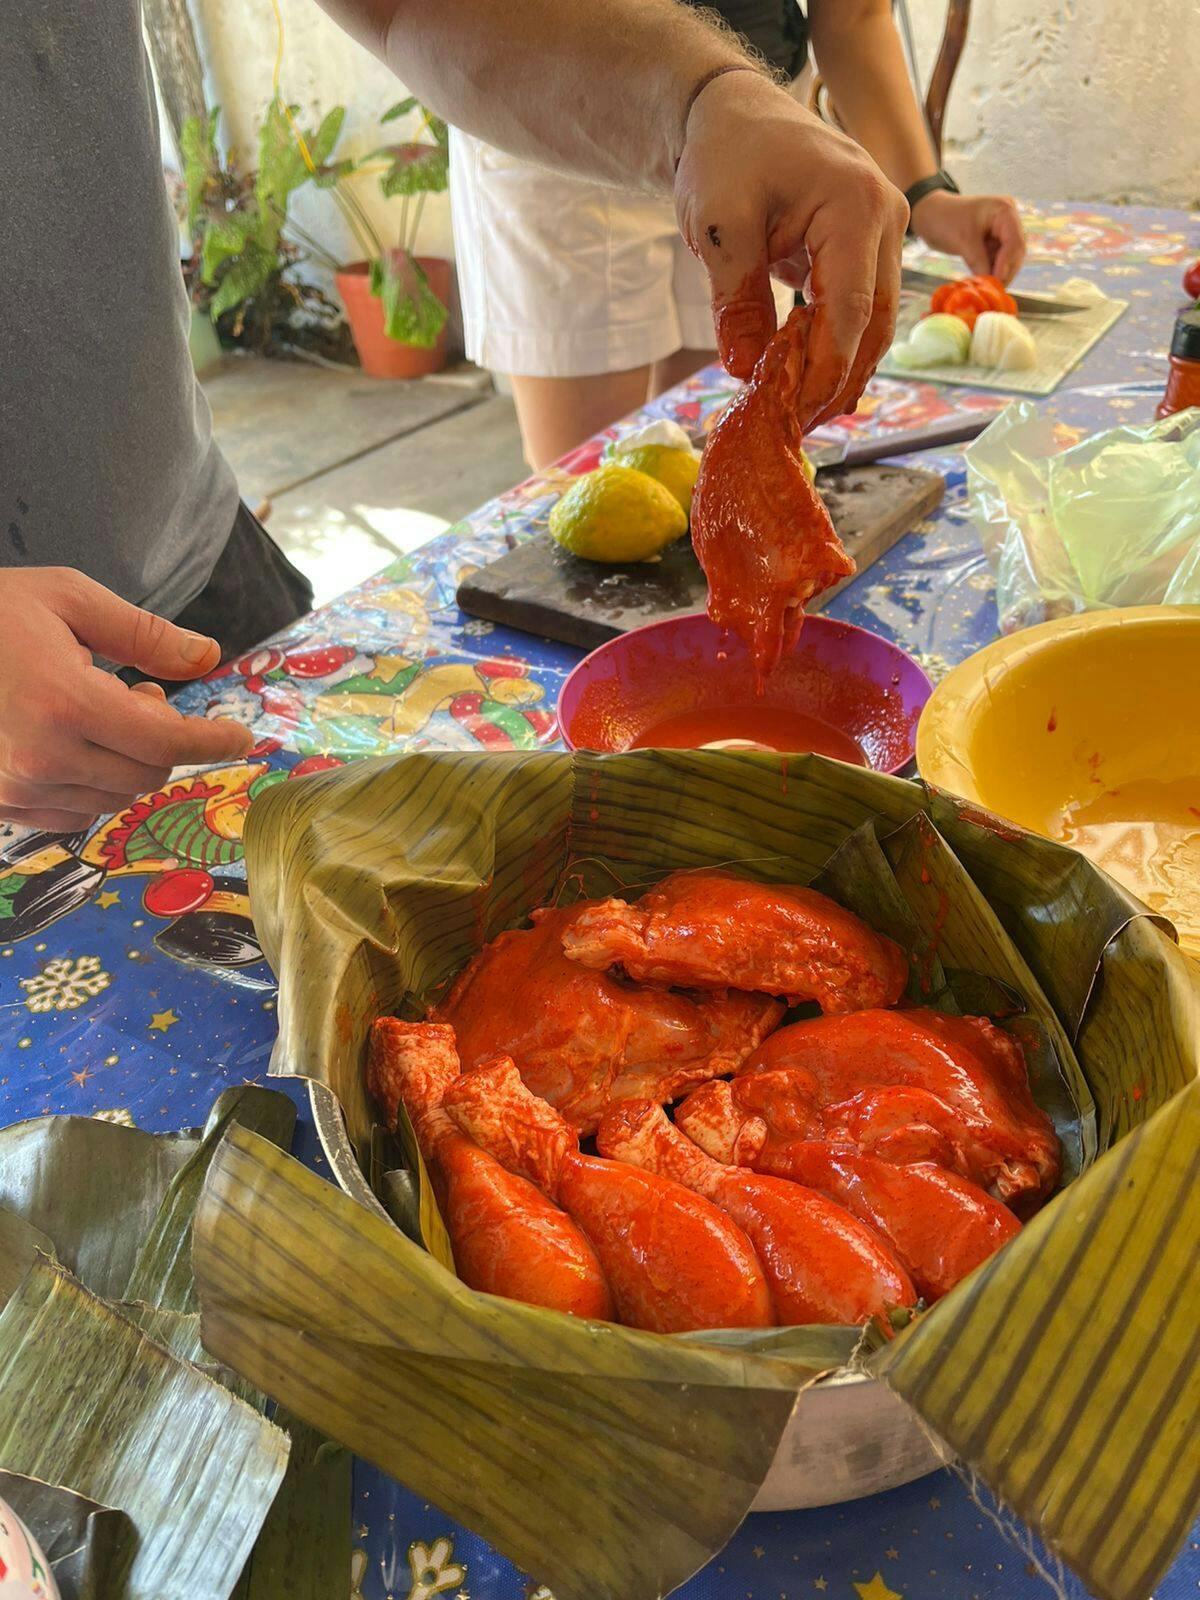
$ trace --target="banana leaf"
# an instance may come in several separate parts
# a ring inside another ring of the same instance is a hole
[[[287,1458],[287,1436],[229,1391],[162,1349],[60,1267],[39,1259],[0,1316],[0,1459],[7,1471],[69,1487],[97,1505],[124,1509],[137,1529],[136,1545],[126,1546],[113,1595],[135,1600],[161,1600],[165,1594],[189,1595],[189,1600],[226,1600],[250,1552],[283,1477]]]
[[[290,1148],[296,1117],[295,1104],[279,1093],[249,1085],[225,1092],[217,1099],[197,1147],[173,1177],[140,1250],[124,1292],[125,1299],[179,1312],[197,1310],[191,1264],[191,1227],[196,1205],[216,1146],[232,1121],[256,1130],[284,1149]]]
[[[246,849],[256,928],[281,984],[274,1073],[311,1077],[341,1105],[348,1143],[333,1165],[363,1195],[376,1133],[362,1073],[369,1023],[381,1013],[417,1014],[484,941],[548,901],[646,886],[670,870],[726,864],[769,881],[811,882],[832,873],[877,927],[897,919],[926,1002],[967,1010],[983,999],[1034,1044],[1034,1088],[1064,1137],[1070,1182],[1014,1244],[867,1359],[1100,1594],[1139,1600],[1172,1557],[1200,1488],[1179,1459],[1180,1427],[1195,1420],[1194,1364],[1178,1323],[1195,1283],[1181,1275],[1195,1236],[1195,1184],[1185,1205],[1157,1118],[1183,1130],[1198,1068],[1200,976],[1141,905],[1079,856],[928,788],[816,758],[654,751],[608,757],[537,752],[505,756],[422,753],[345,768],[272,790],[248,815]],[[375,1206],[355,1205],[235,1127],[212,1166],[197,1218],[195,1256],[206,1347],[312,1423],[380,1463],[551,1585],[561,1600],[640,1600],[667,1592],[720,1546],[749,1506],[802,1385],[828,1365],[840,1331],[785,1330],[786,1360],[740,1338],[662,1339],[472,1295]],[[1098,1438],[1105,1438],[1104,1474],[1091,1471]]]
[[[190,1302],[190,1219],[209,1159],[233,1117],[289,1145],[296,1111],[286,1096],[251,1085],[225,1091],[215,1102],[204,1130],[156,1134],[87,1117],[51,1116],[28,1120],[0,1129],[0,1206],[52,1240],[55,1258],[94,1293],[104,1298],[138,1300],[185,1309]]]
[[[196,1218],[194,1254],[201,1294],[203,1343],[284,1405],[478,1529],[566,1600],[615,1600],[668,1592],[705,1562],[740,1522],[769,1466],[800,1386],[814,1375],[794,1362],[718,1350],[564,1317],[470,1292],[429,1254],[403,1238],[389,1220],[353,1201],[257,1136],[234,1126],[217,1154]]]
[[[353,1460],[348,1451],[294,1417],[277,1410],[274,1420],[291,1439],[287,1472],[231,1600],[342,1600],[351,1590],[351,1549],[350,1516]]]
[[[21,1216],[6,1209],[0,1209],[0,1311],[18,1288],[40,1253],[47,1256],[53,1255],[53,1245],[48,1236]]]
[[[136,1537],[133,1525],[124,1513],[57,1486],[0,1469],[0,1496],[30,1528],[36,1529],[38,1542],[51,1568],[62,1600],[109,1600],[120,1591]]]
[[[136,1325],[184,1373],[202,1374],[259,1412],[263,1437],[281,1444],[289,1462],[282,1486],[272,1500],[247,1481],[246,1512],[263,1524],[234,1594],[238,1600],[323,1600],[350,1587],[350,1458],[295,1419],[282,1419],[283,1434],[261,1418],[268,1400],[241,1376],[212,1358],[202,1347],[190,1260],[193,1212],[210,1163],[227,1128],[235,1122],[287,1147],[295,1124],[295,1106],[287,1096],[251,1085],[226,1091],[216,1100],[203,1129],[156,1135],[87,1118],[47,1117],[0,1130],[0,1192],[21,1211],[0,1209],[0,1308],[17,1291],[39,1254],[64,1259],[90,1279],[83,1287],[126,1297],[102,1303],[111,1318],[93,1314],[96,1330],[116,1362],[129,1338],[121,1321]],[[114,1532],[131,1525],[123,1510],[102,1507],[88,1514],[78,1547],[65,1558],[66,1589],[88,1599],[138,1593],[110,1571],[122,1551]],[[63,1515],[79,1533],[86,1499],[73,1492],[79,1481],[71,1476],[69,1488],[43,1482],[31,1491],[29,1523],[49,1550]],[[144,1526],[153,1509],[129,1503],[138,1526],[133,1542],[166,1539],[167,1529]],[[115,1415],[101,1394],[93,1397],[92,1416],[101,1420],[101,1439]],[[282,1551],[302,1538],[307,1558],[288,1569]],[[54,1403],[48,1372],[31,1403]],[[239,1575],[235,1564],[228,1569],[225,1596]]]

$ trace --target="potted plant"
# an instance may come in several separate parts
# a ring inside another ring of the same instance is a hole
[[[223,346],[244,347],[266,355],[311,353],[342,362],[350,357],[350,338],[337,306],[296,270],[312,255],[336,272],[339,263],[289,216],[289,199],[296,189],[320,176],[341,130],[345,110],[337,106],[306,139],[295,127],[294,111],[276,99],[267,107],[259,132],[258,169],[243,171],[232,154],[223,159],[215,141],[219,112],[186,121],[180,139],[184,170],[178,205],[193,241],[192,255],[182,268],[193,306],[193,344],[198,370],[211,362],[212,329]],[[306,155],[297,147],[303,138]]]
[[[451,268],[448,259],[416,255],[417,235],[427,194],[444,192],[448,185],[448,131],[446,125],[410,97],[391,107],[380,120],[389,123],[419,110],[423,119],[416,139],[381,147],[359,162],[343,161],[328,169],[317,182],[333,182],[345,217],[364,251],[365,259],[341,267],[336,276],[363,369],[373,376],[411,378],[435,372],[444,365]],[[379,183],[385,198],[402,198],[397,243],[388,246],[343,179],[356,171],[370,170],[381,157],[386,163]]]

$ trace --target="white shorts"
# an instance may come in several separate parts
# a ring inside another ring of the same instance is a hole
[[[631,369],[666,358],[681,348],[716,349],[706,274],[678,234],[670,202],[565,175],[502,152],[451,129],[451,207],[467,358],[492,371],[525,376],[576,377]],[[792,291],[776,285],[777,312],[782,319],[793,303]]]

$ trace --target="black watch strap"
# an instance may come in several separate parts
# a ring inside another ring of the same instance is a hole
[[[922,199],[932,192],[942,190],[957,194],[960,190],[952,177],[942,168],[933,174],[919,180],[906,189],[905,197],[911,212]],[[908,231],[912,233],[911,225]]]

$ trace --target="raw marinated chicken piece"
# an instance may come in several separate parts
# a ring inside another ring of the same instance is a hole
[[[866,1011],[843,1017],[822,1017],[780,1030],[753,1054],[743,1070],[748,1074],[801,1071],[792,1089],[814,1099],[831,1129],[842,1128],[869,1146],[872,1123],[885,1134],[893,1130],[884,1088],[891,1086],[926,1091],[921,1113],[930,1128],[953,1148],[953,1168],[1025,1215],[1052,1191],[1061,1170],[1060,1149],[1051,1119],[1032,1100],[1020,1043],[981,1017],[954,1017],[921,1008],[908,1011]]]
[[[796,309],[769,342],[750,381],[720,416],[707,440],[693,499],[691,521],[693,545],[709,584],[708,615],[717,626],[731,629],[744,641],[761,678],[770,673],[798,638],[806,602],[856,570],[803,466],[797,408],[812,310]]]
[[[661,1333],[773,1324],[771,1299],[763,1269],[746,1235],[719,1209],[681,1185],[630,1165],[581,1154],[575,1130],[552,1108],[529,1091],[511,1060],[501,1058],[459,1079],[447,1092],[443,1104],[459,1128],[508,1168],[535,1183],[573,1218],[593,1245],[613,1294],[619,1320],[631,1326]]]
[[[816,999],[825,1013],[841,1013],[895,1004],[907,983],[907,961],[898,946],[828,898],[807,888],[755,883],[719,870],[674,873],[632,905],[615,897],[581,906],[566,921],[562,938],[564,953],[574,961],[596,970],[620,965],[633,980],[701,989],[733,989],[787,996],[792,1003]]]
[[[840,1204],[881,1235],[910,1274],[923,1299],[936,1300],[1020,1231],[1020,1224],[1008,1208],[962,1176],[930,1163],[896,1165],[852,1148],[817,1139],[802,1139],[769,1127],[754,1105],[744,1105],[741,1091],[786,1073],[705,1084],[684,1102],[676,1112],[678,1125],[713,1158],[738,1164],[818,1190]]]
[[[626,983],[565,958],[561,933],[579,907],[534,912],[534,928],[503,933],[483,949],[464,970],[446,999],[431,1012],[431,1018],[454,1026],[464,1071],[497,1054],[510,1055],[533,1093],[551,1103],[580,1132],[591,1133],[610,1102],[626,1098],[671,1100],[693,1085],[735,1070],[781,1020],[784,1008],[764,995],[738,994],[681,995]]]
[[[386,1018],[376,1021],[371,1032],[367,1076],[368,1088],[383,1108],[390,1127],[395,1128],[399,1103],[405,1106],[432,1179],[460,1277],[470,1288],[584,1317],[612,1319],[612,1299],[595,1253],[576,1224],[526,1179],[514,1174],[459,1131],[441,1105],[446,1091],[461,1074],[452,1028]]]
[[[857,1324],[896,1305],[912,1306],[917,1296],[905,1270],[880,1238],[843,1207],[811,1188],[723,1164],[709,1156],[671,1123],[656,1102],[627,1102],[605,1115],[596,1137],[601,1153],[666,1176],[707,1197],[728,1214],[748,1236],[766,1270],[778,1323],[787,1326],[817,1323]]]

